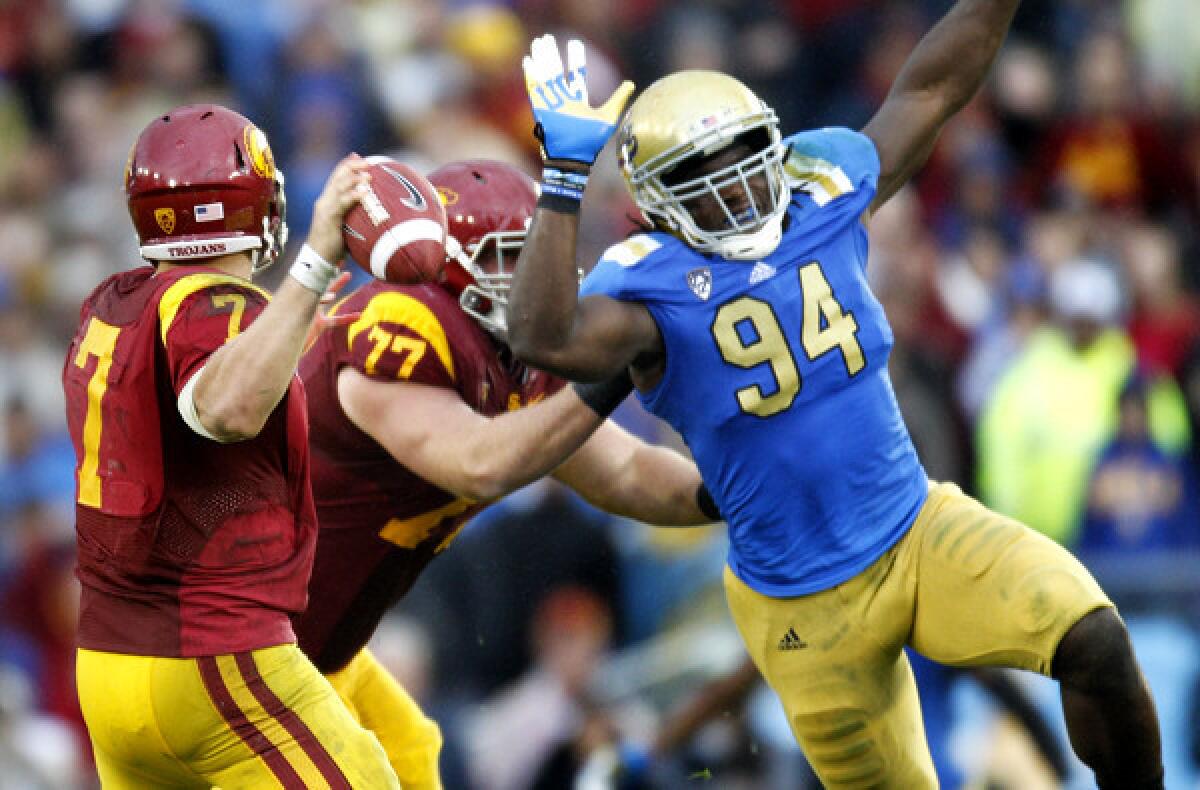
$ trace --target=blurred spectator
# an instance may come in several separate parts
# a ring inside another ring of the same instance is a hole
[[[612,636],[612,615],[601,599],[581,588],[565,587],[552,591],[538,607],[533,620],[533,664],[524,675],[483,703],[468,732],[468,747],[472,758],[471,771],[476,786],[482,790],[521,790],[542,781],[545,787],[568,787],[575,773],[569,769],[555,781],[538,775],[550,767],[547,762],[561,745],[584,733],[590,706],[585,694],[587,683],[610,644]]]
[[[75,496],[74,451],[64,430],[47,431],[39,425],[23,399],[14,396],[3,408],[3,451],[0,455],[0,524],[26,505],[55,505],[63,512],[68,512]],[[0,547],[0,558],[5,555]]]
[[[1180,377],[1188,350],[1200,337],[1200,300],[1183,288],[1180,245],[1172,232],[1164,226],[1143,224],[1130,227],[1123,237],[1123,260],[1131,288],[1133,311],[1129,324],[1130,336],[1136,348],[1139,362],[1151,370]]]
[[[999,382],[980,419],[977,436],[979,486],[984,502],[1065,544],[1074,542],[1083,513],[1089,473],[1116,427],[1118,393],[1136,364],[1132,343],[1117,324],[1121,310],[1120,284],[1110,267],[1096,261],[1080,260],[1060,267],[1050,278],[1049,301],[1055,323],[1036,330]],[[1158,380],[1150,404],[1150,434],[1167,451],[1180,451],[1190,439],[1178,390],[1170,380]]]
[[[968,335],[949,305],[965,311],[964,298],[952,293],[954,286],[940,287],[941,255],[932,234],[922,227],[916,191],[906,187],[876,214],[869,228],[872,243],[868,269],[873,288],[887,312],[895,337],[889,365],[892,381],[915,447],[930,476],[938,480],[965,481],[967,466],[966,437],[953,403],[952,373],[965,352]]]
[[[1185,398],[1188,415],[1194,441],[1191,448],[1192,461],[1200,470],[1200,341],[1193,344],[1184,363],[1181,373],[1181,384]]]
[[[966,231],[958,253],[944,257],[935,275],[934,285],[951,321],[966,335],[975,336],[1002,319],[1006,310],[1005,300],[1009,259],[1006,242],[1000,234],[986,225],[977,225]]]
[[[0,774],[2,786],[16,790],[57,790],[61,788],[90,787],[93,783],[86,779],[86,761],[80,759],[75,742],[75,736],[61,720],[40,712],[33,703],[30,679],[10,664],[0,663]]]
[[[997,117],[1006,148],[1016,163],[1023,163],[1029,160],[1042,140],[1045,131],[1055,120],[1060,89],[1060,81],[1053,61],[1045,50],[1017,40],[1010,43],[1000,55],[993,69],[992,84],[992,105]],[[1030,2],[1022,3],[1022,10],[1027,11],[1033,6]]]
[[[842,125],[857,129],[863,128],[881,104],[908,56],[928,25],[917,7],[904,3],[879,3],[881,7],[864,16],[849,16],[844,19],[852,25],[834,28],[840,35],[832,41],[823,42],[818,38],[813,42],[818,49],[814,64],[821,75],[840,75],[817,96],[817,106],[806,118],[806,125]],[[843,70],[832,65],[840,61],[844,64]],[[841,53],[831,52],[840,47]]]
[[[27,114],[34,127],[43,134],[51,130],[50,99],[60,81],[78,57],[72,39],[77,34],[68,15],[67,3],[56,0],[25,0],[15,3],[5,3],[0,9],[0,73],[11,79],[23,99]]]
[[[1193,113],[1200,108],[1200,24],[1192,0],[1124,0],[1124,9],[1128,20],[1130,33],[1141,63],[1145,68],[1154,95],[1167,102],[1178,102]]]
[[[1045,296],[1045,277],[1041,268],[1033,261],[1026,259],[1011,264],[1001,285],[1000,296],[1002,300],[1003,317],[995,323],[981,327],[959,372],[957,384],[957,394],[960,405],[970,422],[974,423],[994,390],[997,382],[1022,350],[1028,339],[1046,321]]]
[[[358,53],[346,44],[350,28],[343,17],[327,13],[314,13],[306,16],[274,70],[276,85],[263,126],[271,136],[282,171],[286,174],[289,232],[298,239],[306,235],[314,203],[331,169],[350,150],[367,155],[385,151],[394,143],[375,97],[367,88],[365,65]],[[282,276],[281,266],[273,275]]]
[[[921,206],[914,190],[905,187],[873,216],[869,229],[871,243],[868,265],[868,274],[872,289],[883,305],[899,345],[908,344],[916,353],[926,356],[934,368],[952,367],[960,361],[966,350],[968,335],[956,320],[939,290],[937,282],[941,265],[941,251],[934,237],[924,226]],[[930,382],[945,386],[944,375],[940,382]]]
[[[212,102],[224,103],[229,101],[224,64],[216,31],[205,21],[184,14],[176,3],[143,2],[132,2],[129,10],[115,29],[101,36],[92,49],[104,52],[113,78],[129,93],[144,91],[168,106],[189,103]]]
[[[469,5],[451,14],[446,21],[445,38],[448,51],[458,56],[467,67],[469,76],[464,96],[479,122],[508,137],[521,152],[521,161],[506,160],[519,165],[528,165],[539,159],[537,143],[532,134],[533,119],[527,102],[521,63],[529,36],[515,13],[504,5]],[[614,85],[612,78],[602,79],[608,61],[592,47],[588,48],[589,88],[595,96],[606,95]]]
[[[1072,108],[1049,132],[1033,165],[1026,170],[1026,179],[1034,194],[1071,204],[1078,203],[1138,213],[1146,209],[1161,214],[1182,203],[1193,209],[1191,190],[1177,144],[1170,137],[1169,132],[1141,113],[1136,78],[1126,43],[1118,32],[1102,30],[1090,34],[1078,48],[1073,70]]]
[[[1087,506],[1077,550],[1083,555],[1093,551],[1129,553],[1200,548],[1200,512],[1196,498],[1196,471],[1189,459],[1167,454],[1151,439],[1148,422],[1148,382],[1144,376],[1135,373],[1125,385],[1120,395],[1117,435],[1102,451],[1088,485]]]
[[[15,572],[13,581],[5,591],[0,609],[3,613],[2,625],[7,631],[21,637],[32,647],[38,665],[34,689],[34,703],[37,709],[55,717],[69,725],[76,738],[77,753],[82,759],[91,752],[74,682],[75,634],[78,611],[79,587],[74,575],[75,555],[73,543],[44,543],[35,548]]]

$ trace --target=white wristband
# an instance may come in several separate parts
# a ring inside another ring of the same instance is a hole
[[[189,379],[178,395],[177,406],[181,417],[188,426],[197,434],[213,441],[221,441],[216,436],[204,427],[200,420],[194,400],[194,393],[197,382],[204,369],[203,365]]]
[[[328,262],[306,243],[301,249],[289,272],[290,276],[297,280],[302,286],[322,296],[329,285],[336,277],[338,273],[338,267]]]

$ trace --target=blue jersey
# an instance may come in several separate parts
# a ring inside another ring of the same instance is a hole
[[[872,141],[848,129],[824,129],[792,135],[787,169],[793,192],[780,246],[761,261],[733,261],[699,253],[671,235],[657,232],[636,236],[609,249],[582,285],[581,296],[600,294],[645,305],[658,324],[665,346],[665,373],[653,391],[638,394],[645,408],[673,426],[685,440],[730,529],[729,567],[750,587],[768,596],[787,597],[823,590],[851,578],[875,561],[908,530],[927,495],[927,480],[906,429],[886,370],[894,335],[866,280],[867,238],[861,219],[875,192],[880,163]]]

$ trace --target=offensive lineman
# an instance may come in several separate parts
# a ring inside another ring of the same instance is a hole
[[[428,176],[446,205],[454,255],[447,263],[447,283],[405,286],[372,281],[344,299],[332,313],[359,313],[357,320],[324,332],[301,360],[300,369],[309,397],[314,492],[320,526],[309,607],[295,623],[301,645],[366,727],[377,733],[405,790],[441,787],[437,766],[441,732],[365,647],[385,611],[409,590],[424,567],[449,545],[474,514],[511,491],[551,473],[601,509],[650,523],[672,525],[706,524],[718,518],[694,465],[673,451],[644,444],[605,419],[633,387],[627,378],[575,388],[515,360],[506,345],[506,298],[512,271],[537,199],[535,182],[508,164],[481,160],[448,164]]]

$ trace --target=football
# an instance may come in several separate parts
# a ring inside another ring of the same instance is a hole
[[[378,279],[397,284],[410,284],[435,281],[444,267],[447,226],[445,210],[436,190],[425,177],[409,166],[385,156],[367,157],[371,177],[369,190],[347,214],[342,229],[343,237],[350,255],[364,269]]]

